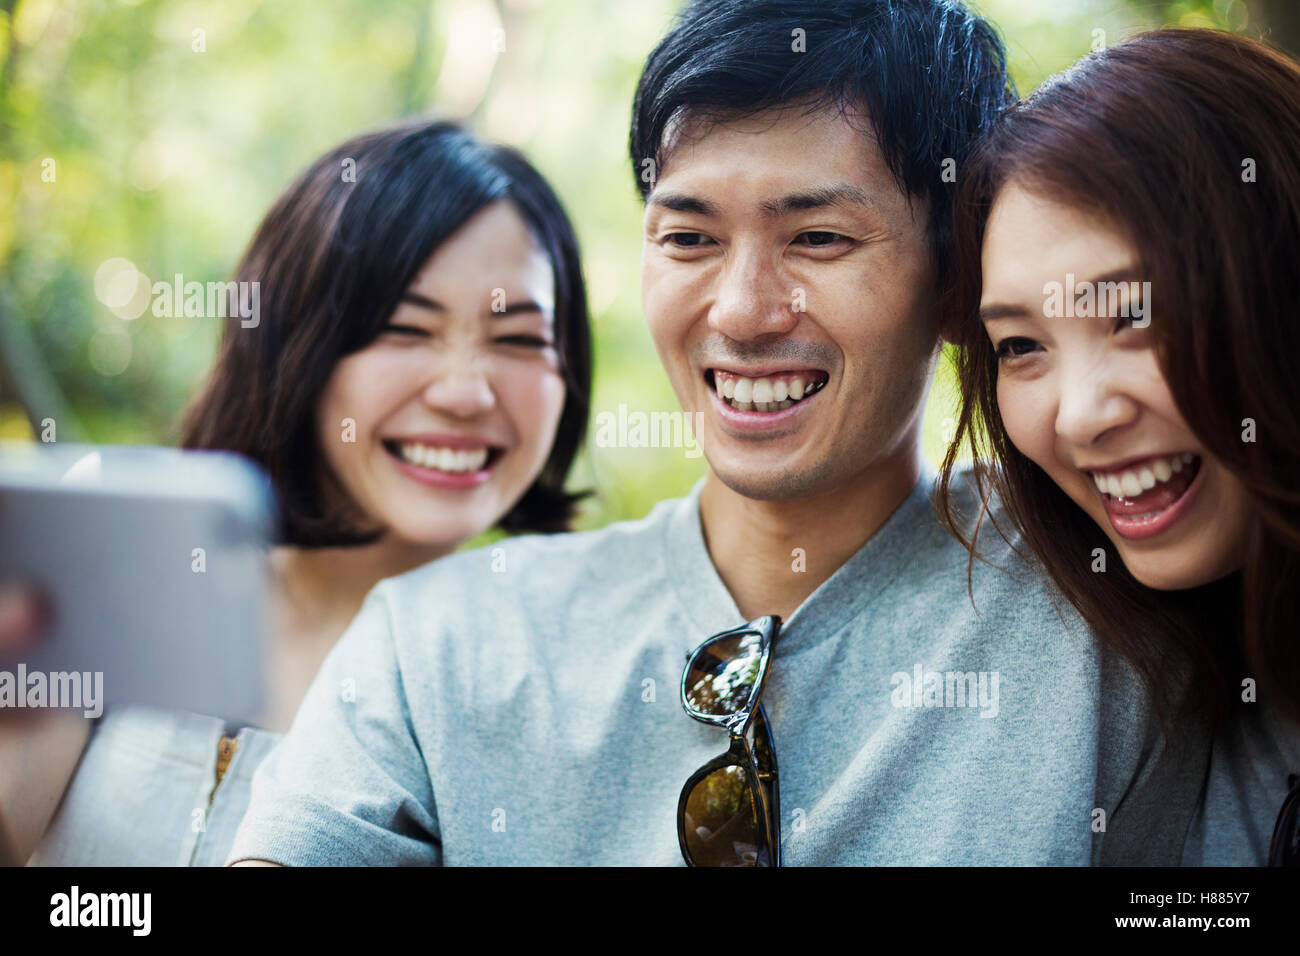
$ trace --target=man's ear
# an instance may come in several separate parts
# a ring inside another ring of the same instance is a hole
[[[958,327],[954,317],[949,314],[945,315],[941,315],[938,332],[939,344],[941,348],[948,345],[957,345],[957,340],[956,335]]]
[[[956,344],[958,334],[960,330],[960,319],[952,305],[952,297],[947,291],[941,277],[935,280],[935,289],[933,306],[937,315],[937,332],[941,345]]]

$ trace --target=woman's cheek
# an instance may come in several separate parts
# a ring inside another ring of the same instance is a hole
[[[1051,457],[1054,446],[1054,426],[1048,410],[1054,406],[1047,403],[1041,389],[1000,374],[997,389],[999,408],[1006,432],[1013,445],[1024,455],[1050,473],[1052,469]]]
[[[357,369],[352,356],[340,361],[335,367],[322,393],[318,418],[318,439],[327,461],[339,473],[349,450],[344,442],[346,423],[356,420],[355,400]]]
[[[345,357],[338,362],[323,392],[320,408],[319,435],[327,460],[338,472],[348,473],[357,468],[373,450],[388,420],[409,401],[418,398],[422,387],[418,356],[396,353],[390,349],[371,347]]]
[[[348,410],[347,415],[361,426],[377,432],[384,421],[407,402],[418,398],[426,384],[428,360],[413,349],[398,350],[372,347],[345,358],[339,365],[346,375],[343,391]]]
[[[517,370],[506,376],[506,392],[512,426],[521,442],[549,450],[562,413],[565,396],[565,385],[557,369],[548,367]]]

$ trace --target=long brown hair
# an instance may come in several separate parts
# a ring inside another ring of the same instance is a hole
[[[1300,376],[1300,348],[1300,65],[1249,37],[1209,30],[1172,29],[1150,32],[1087,57],[1002,116],[961,174],[954,223],[957,265],[948,279],[949,327],[964,405],[943,465],[941,501],[950,529],[962,536],[948,491],[964,441],[977,459],[976,480],[986,497],[995,491],[1038,561],[1102,641],[1133,663],[1166,722],[1194,715],[1217,727],[1240,702],[1244,677],[1256,678],[1260,698],[1300,720]],[[988,214],[1002,186],[1014,175],[1019,184],[1057,201],[1100,214],[1129,237],[1157,294],[1150,328],[1163,375],[1182,415],[1205,448],[1242,482],[1256,505],[1243,569],[1205,587],[1172,593],[1145,588],[1122,566],[1094,575],[1090,555],[1109,541],[1098,525],[1008,440],[997,402],[997,360],[977,314],[981,291],[980,256]],[[1243,440],[1248,418],[1257,430],[1255,441]]]

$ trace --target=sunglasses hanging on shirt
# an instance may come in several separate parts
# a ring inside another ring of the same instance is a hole
[[[678,833],[682,855],[690,866],[780,866],[779,794],[776,756],[769,723],[760,700],[771,661],[771,650],[782,623],[778,616],[766,616],[708,638],[689,654],[681,683],[681,702],[688,716],[724,730],[729,734],[730,748],[688,777],[678,803]]]

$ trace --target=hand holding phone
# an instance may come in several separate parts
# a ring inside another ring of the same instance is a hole
[[[269,587],[268,548],[273,512],[269,481],[249,462],[232,454],[134,447],[0,444],[0,582],[29,582],[46,595],[53,610],[47,633],[21,651],[5,647],[32,629],[31,608],[15,597],[9,609],[8,634],[0,633],[0,706],[78,709],[93,717],[108,703],[133,703],[188,710],[234,720],[255,721],[262,707],[264,669],[264,615]]]

